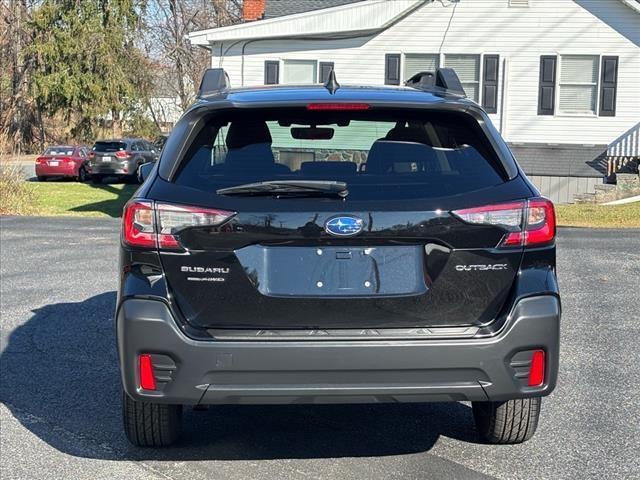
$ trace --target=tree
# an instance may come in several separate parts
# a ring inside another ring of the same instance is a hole
[[[77,138],[90,139],[97,123],[110,123],[115,137],[121,135],[123,118],[127,112],[139,108],[149,91],[151,84],[148,61],[135,44],[144,7],[143,0],[44,0],[40,6],[34,10],[30,24],[33,38],[26,52],[33,59],[35,66],[32,80],[34,97],[45,113],[51,116],[60,114],[71,128],[71,135]]]
[[[150,0],[148,5],[145,26],[145,46],[148,56],[156,60],[160,67],[155,69],[156,75],[164,76],[158,82],[172,87],[184,111],[194,101],[196,90],[204,70],[210,65],[210,54],[203,49],[192,46],[186,38],[191,31],[230,25],[241,21],[241,0]]]
[[[9,150],[15,153],[19,154],[27,150],[30,145],[39,138],[42,143],[41,116],[36,103],[31,96],[29,90],[30,80],[34,67],[33,59],[25,55],[25,47],[31,42],[31,35],[28,26],[32,9],[32,2],[27,0],[11,0],[0,4],[0,67],[0,150]]]

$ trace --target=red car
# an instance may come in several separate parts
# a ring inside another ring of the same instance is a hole
[[[72,177],[81,182],[85,181],[89,178],[90,168],[87,162],[88,158],[88,149],[84,147],[76,145],[77,146],[52,146],[47,148],[43,154],[36,159],[35,171],[38,181],[44,181],[50,177]]]

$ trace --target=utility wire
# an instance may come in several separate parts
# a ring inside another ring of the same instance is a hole
[[[448,32],[450,29],[452,22],[459,0],[451,0],[453,4],[453,8],[451,14],[447,27],[443,35],[442,41],[438,52],[440,54],[442,51],[443,46],[447,36]]]

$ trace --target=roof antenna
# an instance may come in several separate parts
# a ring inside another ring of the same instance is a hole
[[[324,86],[329,92],[329,93],[333,95],[340,87],[340,84],[337,82],[334,69],[331,69],[331,70],[328,77],[326,83],[325,81]]]

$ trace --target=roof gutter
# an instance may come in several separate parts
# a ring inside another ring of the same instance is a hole
[[[423,6],[428,3],[432,3],[436,0],[418,0],[414,5],[378,26],[368,28],[349,30],[338,30],[305,34],[285,34],[281,35],[273,34],[267,34],[251,37],[236,35],[241,33],[241,29],[230,33],[229,37],[210,40],[208,33],[203,35],[195,35],[196,32],[187,35],[187,39],[193,44],[209,49],[216,43],[222,42],[237,41],[273,40],[284,39],[309,40],[334,40],[370,36],[382,32]],[[195,36],[204,36],[206,40],[194,43]],[[282,20],[286,17],[277,17],[277,20]]]
[[[638,13],[640,13],[640,3],[636,0],[620,0],[621,2],[632,9]]]

